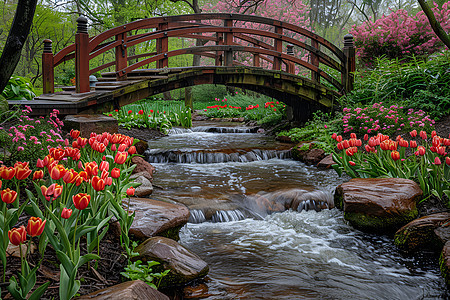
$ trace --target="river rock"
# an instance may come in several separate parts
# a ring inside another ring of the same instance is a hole
[[[323,149],[317,148],[313,148],[306,152],[306,153],[303,157],[303,161],[308,164],[316,164],[320,162],[325,156],[325,152]]]
[[[135,218],[131,227],[129,233],[138,239],[143,240],[158,235],[169,237],[178,240],[179,238],[179,231],[187,222],[189,218],[189,211],[185,206],[144,198],[131,198],[130,206],[130,210],[135,212]]]
[[[328,169],[335,163],[333,159],[332,154],[330,154],[326,156],[317,164],[317,167],[320,169]]]
[[[136,148],[136,152],[141,155],[143,155],[145,151],[149,148],[148,143],[148,142],[143,140],[139,140],[138,142],[134,144],[135,148]],[[134,156],[137,157],[139,156]],[[133,158],[132,159],[133,161]]]
[[[450,241],[447,241],[443,248],[443,249],[440,256],[439,263],[442,276],[443,276],[448,287],[450,287]]]
[[[401,228],[395,233],[394,240],[396,246],[405,251],[411,252],[423,249],[432,250],[439,253],[447,240],[442,239],[446,239],[445,234],[448,228],[448,224],[450,221],[450,213],[438,213],[436,214],[428,215],[412,221]],[[440,228],[447,223],[447,228]]]
[[[155,172],[155,168],[143,158],[138,156],[133,156],[132,159],[132,163],[136,165],[136,166],[133,171],[133,174],[135,174],[143,172],[147,172],[150,176],[149,180],[152,181],[154,170]]]
[[[135,191],[135,196],[140,197],[144,197],[149,195],[153,193],[153,188],[152,184],[149,179],[148,179],[144,176],[143,176],[137,174],[130,176],[130,178],[133,182],[140,183],[142,184],[136,188]]]
[[[419,186],[415,182],[411,180],[399,178],[355,178],[347,182],[342,184],[336,188],[335,197],[335,206],[344,210],[344,218],[350,222],[356,228],[367,231],[385,233],[393,233],[402,226],[415,219],[418,214],[416,203],[421,197],[423,193]]]
[[[194,253],[179,244],[174,240],[163,237],[154,237],[148,239],[137,247],[135,248],[135,252],[139,253],[139,256],[132,258],[135,260],[140,260],[144,262],[149,261],[156,261],[162,263],[159,267],[171,271],[163,279],[161,286],[183,285],[197,278],[203,277],[208,274],[209,268],[207,263]],[[159,270],[156,265],[154,270]]]
[[[120,284],[105,288],[83,296],[78,297],[75,299],[84,300],[90,299],[101,300],[165,300],[169,300],[169,297],[154,289],[144,282],[140,280],[130,281],[124,282]]]

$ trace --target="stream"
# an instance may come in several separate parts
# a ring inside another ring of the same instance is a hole
[[[145,153],[147,159],[156,169],[154,184],[163,188],[154,190],[152,198],[178,202],[187,205],[191,212],[190,222],[180,231],[180,244],[193,251],[209,264],[210,270],[206,280],[208,290],[202,299],[448,299],[444,281],[440,274],[437,258],[426,255],[407,257],[397,251],[391,238],[363,233],[345,223],[342,212],[332,207],[334,188],[349,178],[341,178],[332,170],[321,170],[290,159],[289,145],[277,142],[274,138],[234,124],[219,123],[211,124],[206,123],[191,130],[175,129],[166,137],[148,142],[150,150]]]

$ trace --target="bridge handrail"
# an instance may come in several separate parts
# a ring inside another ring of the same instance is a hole
[[[292,73],[296,70],[294,64],[298,64],[310,70],[312,74],[312,80],[319,82],[321,77],[328,81],[341,92],[351,91],[353,81],[352,74],[355,64],[353,40],[351,36],[347,35],[344,44],[344,50],[342,51],[326,40],[309,30],[284,22],[263,17],[237,14],[216,13],[158,17],[140,20],[110,29],[93,37],[89,37],[87,30],[87,19],[81,17],[77,19],[78,25],[75,44],[69,45],[54,55],[52,53],[50,40],[44,41],[43,65],[44,93],[54,93],[54,67],[65,61],[75,58],[76,62],[76,84],[77,92],[84,92],[89,91],[89,75],[105,68],[116,65],[117,80],[126,79],[127,73],[150,62],[157,62],[157,68],[168,67],[168,57],[184,54],[202,54],[208,56],[212,55],[205,51],[222,52],[225,59],[225,65],[232,66],[232,51],[245,51],[254,54],[254,65],[259,67],[259,59],[264,59],[272,63],[274,69],[281,69],[281,64],[285,64],[288,72]],[[223,45],[195,47],[168,51],[168,37],[181,37],[193,38],[211,40]],[[157,41],[157,54],[152,57],[128,66],[129,60],[147,56],[151,54],[142,54],[128,58],[127,51],[128,47],[153,39]],[[98,55],[115,48],[116,52],[116,60],[89,70],[89,61]],[[292,48],[289,54],[282,53],[283,42],[290,44],[309,51],[311,63],[308,63],[293,56]],[[234,27],[233,21],[242,22],[251,22],[274,26],[274,32],[256,29],[249,29],[241,27]],[[240,46],[234,41],[233,37],[255,45],[254,36],[263,36],[274,40],[273,46],[259,40],[258,44],[261,48],[256,47]],[[341,83],[319,68],[319,62],[341,72]],[[284,34],[285,29],[310,39],[311,46]],[[128,32],[141,29],[156,29],[154,32],[133,35],[127,36]],[[211,21],[220,20],[224,21],[223,26],[202,23],[202,21]],[[339,59],[337,61],[321,50],[321,46],[326,48]],[[216,33],[216,37],[205,37],[198,33]],[[114,37],[116,41],[106,41]]]

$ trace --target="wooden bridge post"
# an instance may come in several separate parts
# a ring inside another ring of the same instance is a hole
[[[287,64],[287,68],[286,72],[293,74],[295,74],[295,65],[292,61],[288,61]],[[293,49],[294,45],[290,44],[288,44],[286,54],[289,55],[294,56],[294,52]]]
[[[160,38],[157,39],[156,44],[156,48],[157,54],[165,53],[164,54],[164,58],[161,59],[157,61],[157,68],[164,68],[168,67],[168,59],[167,55],[168,49],[168,39],[166,30],[168,29],[168,23],[167,22],[158,24],[158,26],[157,30],[160,31],[166,31],[163,33],[164,37]]]
[[[283,34],[283,28],[280,26],[275,26],[275,33],[280,35],[279,38],[281,39],[275,39],[274,42],[274,50],[281,54],[283,49],[282,48],[282,42],[281,38]],[[273,70],[281,70],[281,66],[282,60],[280,57],[274,56],[273,59]]]
[[[224,26],[230,28],[229,30],[230,32],[225,33],[224,36],[224,44],[227,45],[233,45],[233,36],[232,29],[233,23],[232,19],[227,19],[225,20],[224,21]],[[231,48],[229,48],[229,50],[224,51],[224,62],[225,66],[233,66],[233,52]]]
[[[344,92],[349,92],[353,89],[354,73],[356,69],[356,64],[355,49],[353,37],[350,33],[344,36],[344,46],[343,50],[345,57],[345,72],[342,73],[342,81],[344,88]]]
[[[218,66],[222,66],[223,60],[222,55],[223,57],[222,51],[218,51],[216,52],[215,61],[215,65]],[[223,45],[223,34],[221,33],[216,33],[216,39],[217,37],[216,44],[217,45]]]
[[[123,69],[124,69],[128,66],[127,59],[127,32],[125,32],[120,34],[116,35],[116,41],[121,41],[121,44],[115,48],[115,54],[116,76],[116,80],[121,81],[121,80],[125,80],[127,79],[127,75]],[[126,26],[122,26],[125,28],[126,30]]]
[[[77,94],[78,93],[90,92],[89,79],[89,37],[87,25],[88,21],[86,17],[80,16],[77,20],[77,32],[75,36],[75,42],[76,46],[75,51],[76,90]]]
[[[52,41],[48,39],[47,39],[43,41],[44,43],[44,47],[42,57],[42,62],[43,82],[43,94],[49,94],[54,93],[54,59],[52,51]]]
[[[319,56],[317,56],[315,52],[310,52],[310,56],[311,64],[316,67],[319,68]],[[320,83],[320,74],[317,72],[315,72],[311,71],[311,80],[314,82]],[[316,50],[314,51],[319,52],[320,50],[320,46],[317,40],[313,40],[312,38],[311,42],[311,46]]]

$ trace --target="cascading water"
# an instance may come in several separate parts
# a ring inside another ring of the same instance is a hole
[[[203,128],[176,132],[161,139],[149,143],[152,153],[170,152],[174,155],[193,153],[211,154],[213,158],[204,160],[186,159],[161,160],[155,163],[150,152],[146,154],[157,170],[154,183],[165,189],[155,191],[153,197],[167,198],[187,205],[191,211],[190,222],[182,229],[180,243],[207,261],[210,267],[207,299],[446,299],[445,284],[440,275],[436,259],[428,257],[418,258],[405,257],[396,250],[390,238],[362,233],[346,224],[341,211],[332,208],[332,191],[345,180],[338,177],[332,170],[322,171],[292,160],[285,156],[269,156],[251,160],[226,160],[224,154],[264,153],[270,151],[287,153],[288,146],[275,142],[273,138],[257,133],[228,129],[222,122],[219,130]]]

